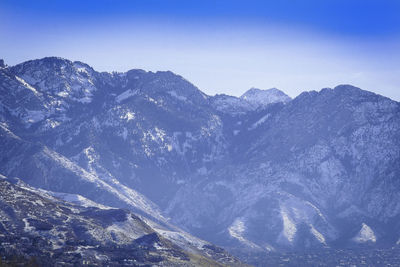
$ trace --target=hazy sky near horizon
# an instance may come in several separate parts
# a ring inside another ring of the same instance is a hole
[[[273,87],[279,88],[293,97],[306,90],[318,90],[325,87],[333,87],[339,84],[351,84],[395,99],[400,101],[400,1],[372,0],[296,0],[262,1],[258,0],[232,1],[132,0],[45,0],[0,0],[0,55],[10,66],[27,60],[49,56],[58,56],[87,63],[100,71],[124,71],[135,68],[153,71],[170,70],[183,76],[208,94],[224,93],[238,96],[251,87],[266,89]]]

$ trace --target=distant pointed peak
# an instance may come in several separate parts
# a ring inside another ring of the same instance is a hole
[[[240,98],[245,100],[249,102],[257,108],[259,107],[263,107],[270,104],[279,102],[286,103],[288,102],[292,99],[282,91],[276,88],[265,89],[261,89],[253,87],[252,87],[243,94]]]
[[[241,98],[245,98],[243,97],[253,94],[278,94],[287,95],[284,92],[274,87],[273,88],[265,89],[261,89],[254,87],[252,87],[244,93],[241,97]]]

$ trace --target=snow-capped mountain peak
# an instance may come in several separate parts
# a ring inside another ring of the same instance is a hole
[[[292,99],[282,91],[278,89],[274,88],[264,90],[262,89],[255,88],[253,87],[244,93],[240,98],[245,100],[249,102],[254,106],[257,108],[262,107],[264,107],[270,104],[275,103],[281,102],[286,103],[288,102]]]

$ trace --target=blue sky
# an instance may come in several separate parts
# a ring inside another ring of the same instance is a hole
[[[0,0],[0,55],[10,66],[26,60],[48,56],[58,56],[85,62],[102,71],[124,71],[134,68],[149,70],[171,70],[182,75],[208,94],[222,93],[240,95],[250,87],[267,88],[276,87],[294,96],[305,90],[318,90],[325,87],[333,87],[346,82],[400,101],[400,1],[341,0],[217,1],[104,0],[95,1],[34,0]]]

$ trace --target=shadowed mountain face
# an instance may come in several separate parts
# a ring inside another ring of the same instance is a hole
[[[16,176],[33,186],[53,191],[82,195],[100,204],[126,208],[162,223],[172,223],[202,238],[233,250],[256,252],[267,250],[297,250],[330,247],[334,248],[392,246],[398,243],[400,236],[399,216],[400,212],[400,104],[390,99],[347,85],[315,92],[305,92],[293,99],[276,89],[262,90],[252,88],[240,98],[225,95],[207,96],[183,78],[170,72],[147,72],[140,70],[132,70],[125,73],[99,73],[86,64],[58,58],[46,58],[23,63],[13,67],[0,67],[0,151],[0,172],[8,176]]]

